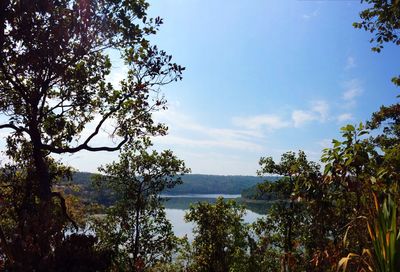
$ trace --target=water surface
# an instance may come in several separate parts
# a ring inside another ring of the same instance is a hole
[[[227,199],[235,199],[240,197],[240,195],[209,194],[189,194],[185,195],[162,195],[168,200],[164,202],[166,209],[166,215],[172,224],[175,235],[182,238],[186,234],[189,240],[193,240],[193,233],[192,231],[196,224],[189,222],[185,222],[184,217],[190,206],[199,202],[205,202],[214,203],[217,197],[221,196]],[[245,223],[252,223],[263,216],[262,214],[247,209],[243,219]]]

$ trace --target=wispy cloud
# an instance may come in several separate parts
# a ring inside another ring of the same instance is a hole
[[[216,148],[220,148],[236,150],[259,151],[263,149],[262,144],[257,143],[257,139],[263,138],[262,132],[252,129],[240,129],[218,128],[213,127],[198,122],[189,116],[185,115],[174,109],[170,109],[169,111],[156,115],[158,121],[166,123],[171,128],[168,135],[165,137],[158,137],[154,139],[155,142],[174,146],[178,145],[187,147]]]
[[[359,79],[354,78],[344,82],[343,81],[342,86],[344,90],[342,94],[341,99],[339,106],[339,110],[345,110],[345,112],[339,114],[332,118],[334,120],[338,123],[343,123],[349,121],[356,119],[355,118],[351,111],[357,104],[357,99],[362,95],[364,91],[361,83]],[[352,60],[348,60],[348,64],[352,64]]]
[[[344,83],[346,91],[343,94],[342,98],[347,101],[353,100],[357,97],[361,95],[363,92],[361,85],[358,79],[353,79]]]
[[[318,142],[318,145],[322,148],[328,148],[332,146],[332,139],[329,139],[325,138],[327,139],[322,139],[322,140]]]
[[[344,90],[342,96],[342,101],[345,102],[341,104],[341,107],[348,110],[355,107],[357,104],[357,98],[362,95],[364,91],[362,87],[361,82],[357,78],[353,78],[353,79],[347,81],[343,83]]]
[[[248,129],[259,130],[262,128],[265,128],[269,130],[274,130],[284,128],[290,126],[289,122],[283,120],[280,116],[276,115],[268,114],[264,114],[266,115],[259,115],[248,117],[237,117],[233,118],[233,123],[238,126],[243,127]]]
[[[337,118],[337,120],[340,124],[341,123],[352,120],[354,119],[353,115],[350,113],[342,113],[344,114],[340,114]]]
[[[320,100],[321,101],[316,101],[312,102],[312,105],[311,110],[314,112],[319,114],[319,116],[318,120],[321,120],[319,121],[324,122],[327,118],[329,110],[329,106],[327,102],[326,101]]]
[[[202,148],[202,149],[211,148],[217,148],[238,150],[247,151],[263,151],[263,146],[259,144],[246,140],[228,137],[220,137],[222,138],[214,137],[202,137],[199,139],[192,138],[187,136],[177,136],[173,135],[168,135],[164,137],[158,137],[154,139],[154,142],[164,144],[178,146]]]
[[[349,70],[356,67],[357,65],[356,66],[356,61],[354,57],[350,56],[349,56],[346,61],[346,64],[344,69],[347,70]]]
[[[263,130],[272,131],[284,128],[297,128],[302,126],[311,121],[317,121],[322,123],[328,120],[329,112],[329,105],[326,101],[322,100],[316,101],[310,101],[308,109],[298,109],[292,110],[289,118],[275,114],[270,114],[258,115],[246,117],[237,117],[233,118],[233,122],[236,126],[255,131],[261,131]]]
[[[319,15],[319,10],[317,9],[312,12],[303,14],[302,13],[302,18],[305,20],[310,20],[310,19]]]
[[[292,116],[293,126],[297,128],[302,126],[306,123],[313,121],[325,122],[327,119],[329,111],[329,104],[325,101],[321,100],[319,101],[315,101],[311,102],[311,106],[310,109],[306,110],[295,110],[292,112]]]
[[[317,119],[316,114],[315,116],[312,112],[301,110],[296,110],[292,112],[292,118],[294,125],[294,127],[299,127],[310,121],[315,120]]]
[[[328,118],[329,112],[329,105],[326,101],[322,100],[316,101],[310,101],[308,109],[298,109],[292,110],[291,114],[289,118],[275,114],[267,114],[244,117],[237,117],[233,118],[233,122],[236,126],[251,130],[258,131],[266,130],[268,131],[272,131],[284,128],[298,128],[311,121],[325,122]]]

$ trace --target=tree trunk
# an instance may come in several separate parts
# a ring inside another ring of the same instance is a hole
[[[140,205],[137,205],[136,207],[135,220],[135,235],[134,246],[133,259],[134,257],[135,268],[134,268],[136,272],[140,272],[142,270],[138,267],[137,267],[140,261],[138,258],[139,254],[140,240]]]
[[[49,170],[43,150],[41,148],[41,140],[40,133],[37,127],[32,127],[30,131],[31,140],[33,147],[32,155],[35,168],[35,172],[34,176],[35,180],[38,184],[38,195],[41,201],[45,203],[49,202],[51,199],[51,183]]]
[[[34,237],[34,243],[38,246],[39,252],[30,252],[31,248],[26,248],[26,254],[32,254],[32,268],[38,270],[48,270],[50,266],[52,250],[52,245],[51,238],[59,231],[56,226],[52,223],[54,218],[51,191],[51,180],[48,163],[46,161],[46,156],[41,147],[41,136],[37,126],[31,126],[29,133],[31,137],[32,150],[33,168],[28,171],[28,180],[32,185],[33,189],[30,193],[33,199],[36,197],[40,200],[37,206],[33,203],[30,205],[34,205],[33,210],[28,215],[27,221],[28,233],[26,233],[28,240],[29,236]]]

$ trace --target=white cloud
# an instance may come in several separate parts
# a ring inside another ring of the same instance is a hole
[[[328,120],[329,114],[329,104],[323,100],[311,101],[308,109],[297,109],[292,111],[290,119],[286,119],[281,116],[272,114],[258,115],[247,117],[237,117],[233,119],[233,123],[238,126],[245,128],[251,131],[259,131],[264,128],[268,130],[275,130],[285,128],[293,127],[298,128],[311,121],[317,121],[322,123]]]
[[[299,127],[308,122],[314,120],[316,120],[316,116],[311,112],[309,112],[301,110],[296,110],[292,112],[292,118],[294,125],[294,127]]]
[[[344,113],[342,114],[337,117],[337,121],[341,123],[346,121],[353,120],[354,118],[352,114],[350,113]]]
[[[197,133],[214,137],[218,136],[219,137],[243,138],[250,137],[262,137],[262,134],[258,131],[253,130],[249,129],[237,129],[215,128],[209,127],[201,124],[196,120],[187,115],[183,114],[179,112],[172,106],[168,111],[158,112],[154,114],[156,120],[160,122],[164,122],[173,129],[195,132]]]
[[[265,114],[267,115],[259,115],[248,117],[237,117],[233,118],[233,122],[235,125],[249,129],[258,130],[264,127],[270,130],[272,130],[284,128],[289,126],[291,124],[288,122],[283,120],[280,116],[275,115],[271,115]]]
[[[356,67],[357,66],[356,63],[355,58],[351,56],[349,56],[346,61],[345,70],[349,70]]]
[[[318,142],[319,146],[323,148],[328,148],[332,146],[332,139],[322,139],[322,140]]]
[[[305,20],[309,20],[314,17],[318,16],[319,12],[318,8],[317,10],[314,10],[313,12],[301,15],[303,16],[301,17]]]
[[[262,150],[263,146],[257,143],[258,140],[264,137],[260,131],[252,129],[239,129],[217,128],[210,127],[199,123],[189,116],[180,113],[173,108],[171,109],[165,112],[156,114],[156,119],[161,122],[164,122],[167,126],[171,127],[167,136],[154,138],[155,142],[167,145],[176,145],[188,147],[205,148],[221,148],[235,150],[258,151]]]
[[[120,86],[120,82],[124,79],[126,79],[128,74],[129,69],[128,66],[122,64],[122,65],[113,66],[113,67],[110,74],[107,76],[106,77],[106,81],[111,83],[114,87],[114,88],[118,88]]]
[[[192,169],[193,173],[211,174],[228,175],[255,175],[258,168],[259,168],[258,163],[259,156],[253,156],[245,158],[240,154],[227,154],[220,152],[209,151],[197,152],[191,152],[186,149],[176,153],[182,158],[185,158],[186,165],[196,167]]]
[[[292,118],[293,126],[297,128],[300,127],[306,123],[312,121],[318,121],[322,123],[326,121],[328,117],[329,111],[329,104],[325,101],[321,100],[319,101],[315,101],[311,102],[311,106],[309,110],[294,110],[292,113]]]
[[[362,90],[361,84],[358,79],[353,79],[344,83],[345,90],[342,97],[343,99],[344,100],[350,102],[355,102],[355,98],[359,96],[363,93],[363,88]]]
[[[157,137],[153,139],[154,142],[169,145],[189,147],[206,148],[219,148],[239,150],[250,151],[263,151],[263,146],[259,144],[247,140],[233,139],[228,137],[224,137],[218,138],[220,137],[210,138],[206,137],[198,139],[196,139],[189,137],[169,135],[162,137]]]
[[[312,111],[317,113],[319,114],[319,118],[318,119],[322,122],[324,122],[326,119],[328,115],[329,110],[329,106],[327,102],[322,100],[320,101],[314,101],[312,104]]]

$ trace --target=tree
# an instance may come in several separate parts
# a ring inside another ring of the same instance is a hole
[[[348,125],[342,128],[343,141],[333,140],[334,146],[325,150],[321,161],[325,163],[325,179],[332,187],[329,197],[336,207],[338,216],[335,216],[343,227],[337,229],[334,233],[340,237],[344,246],[340,256],[347,256],[340,261],[338,268],[343,267],[344,271],[348,266],[351,271],[362,271],[368,269],[375,271],[398,271],[388,267],[395,265],[392,259],[396,259],[395,241],[396,219],[396,211],[398,204],[393,199],[399,198],[398,183],[398,170],[397,160],[393,159],[393,149],[376,149],[375,138],[368,137],[370,132],[361,123],[358,128]],[[378,204],[383,201],[383,205]]]
[[[370,6],[359,14],[362,21],[354,24],[355,28],[361,28],[374,34],[370,42],[375,44],[372,50],[379,53],[382,50],[385,43],[393,43],[400,46],[400,37],[398,34],[400,27],[400,2],[395,0],[363,0]],[[400,103],[387,106],[382,106],[377,112],[373,113],[371,120],[367,122],[367,128],[374,130],[381,128],[381,131],[375,136],[373,141],[377,147],[385,151],[387,160],[390,154],[391,160],[390,164],[393,169],[393,173],[397,173],[400,169],[397,167],[399,164],[398,156],[399,158],[400,120]],[[393,77],[392,82],[400,87],[400,77]],[[392,180],[398,180],[399,177],[392,176]]]
[[[108,215],[95,226],[95,230],[100,240],[99,247],[105,249],[112,249],[115,268],[119,270],[140,272],[158,263],[163,263],[169,260],[176,245],[176,239],[173,233],[171,224],[166,218],[165,211],[162,205],[159,194],[166,188],[171,188],[182,182],[180,175],[189,172],[182,160],[178,160],[169,150],[158,153],[154,151],[149,153],[145,149],[132,147],[128,145],[120,155],[120,160],[99,169],[106,175],[98,177],[117,195],[117,202],[107,210]]]
[[[396,0],[361,0],[369,5],[369,7],[360,13],[361,22],[357,22],[353,24],[354,27],[368,31],[376,35],[369,41],[376,44],[372,47],[372,51],[380,53],[383,48],[383,43],[391,42],[397,45],[400,45],[400,37],[398,34],[400,27],[400,2]],[[400,77],[394,77],[391,81],[400,87]]]
[[[167,108],[165,99],[158,95],[160,86],[180,79],[184,68],[170,61],[172,57],[149,43],[149,36],[155,34],[162,23],[160,18],[148,18],[146,11],[149,4],[143,0],[93,0],[89,1],[69,0],[41,0],[37,1],[15,0],[5,0],[0,3],[0,100],[0,112],[3,122],[0,127],[8,131],[6,152],[11,160],[18,161],[22,158],[26,161],[25,195],[29,197],[29,205],[22,205],[19,214],[24,216],[19,223],[33,226],[36,221],[42,226],[22,232],[20,243],[25,244],[33,238],[32,247],[7,258],[15,263],[27,262],[26,254],[34,256],[34,267],[46,266],[52,258],[51,237],[59,236],[60,230],[47,231],[51,224],[52,212],[62,207],[64,201],[62,195],[51,191],[54,180],[51,171],[51,154],[73,153],[85,150],[93,152],[119,150],[125,143],[147,135],[164,135],[167,127],[153,122],[151,112]],[[127,77],[117,87],[107,81],[112,65],[108,54],[111,50],[118,51],[129,69]],[[99,133],[106,129],[114,140],[108,145],[96,146],[94,142]],[[1,238],[2,250],[17,242],[10,236]],[[92,130],[86,130],[90,123]]]
[[[197,205],[191,206],[185,217],[185,221],[197,223],[194,229],[195,238],[193,242],[194,260],[194,271],[215,272],[240,271],[244,271],[247,264],[246,258],[247,242],[247,230],[243,222],[244,208],[239,206],[233,200],[225,201],[222,197],[218,197],[215,204],[204,202],[199,202]]]
[[[265,247],[265,251],[270,255],[278,255],[281,259],[281,271],[299,271],[305,268],[302,260],[304,253],[304,248],[309,249],[304,241],[306,239],[308,230],[310,217],[307,213],[307,200],[310,187],[314,188],[313,184],[320,179],[319,165],[313,162],[309,162],[304,152],[299,151],[298,156],[293,152],[284,153],[281,157],[280,163],[275,163],[272,157],[265,157],[261,158],[259,163],[262,168],[257,172],[261,176],[270,174],[277,175],[282,178],[276,181],[268,181],[259,185],[260,191],[268,193],[273,193],[278,196],[279,200],[274,204],[268,212],[268,216],[264,219],[260,219],[253,227],[260,243],[259,246]],[[267,244],[263,245],[264,240],[268,240]]]

